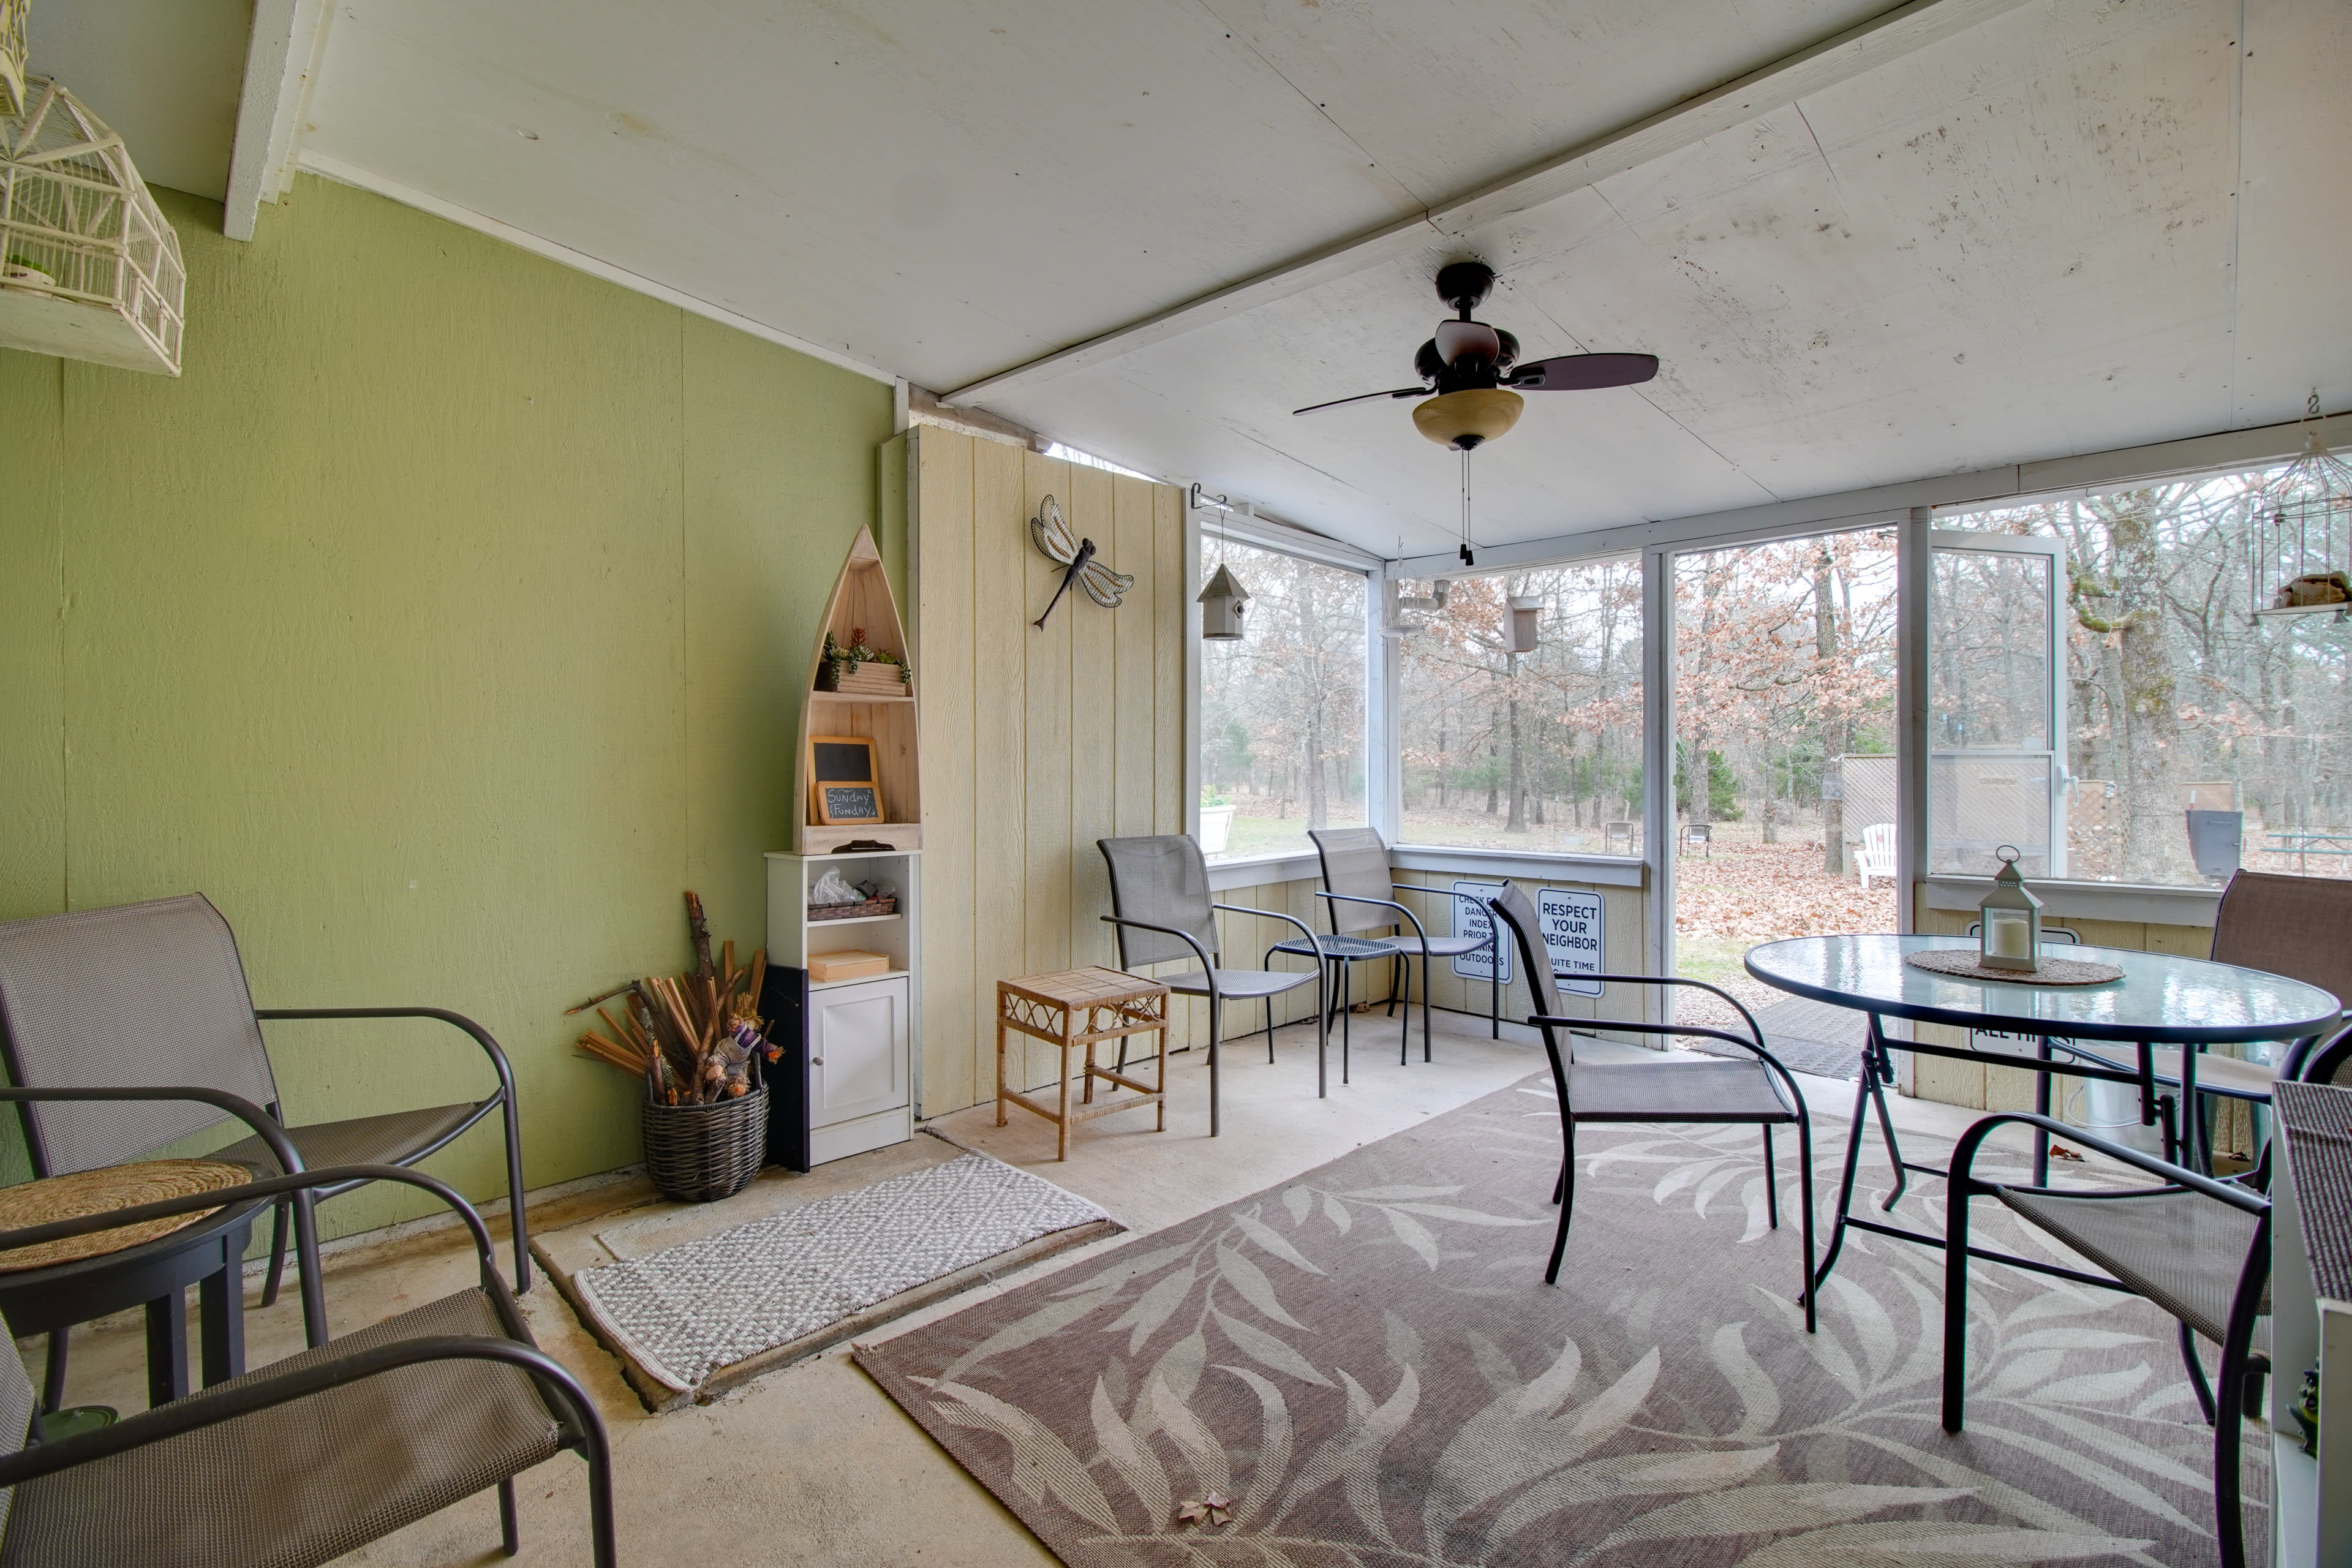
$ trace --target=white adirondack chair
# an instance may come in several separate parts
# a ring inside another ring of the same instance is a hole
[[[1862,846],[1855,857],[1855,864],[1862,889],[1867,891],[1874,876],[1893,882],[1896,875],[1896,826],[1889,823],[1878,823],[1864,826]]]

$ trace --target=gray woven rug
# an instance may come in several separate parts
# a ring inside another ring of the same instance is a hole
[[[1938,1252],[1865,1234],[1850,1237],[1810,1336],[1800,1312],[1794,1138],[1777,1141],[1782,1229],[1769,1228],[1759,1147],[1753,1127],[1592,1126],[1580,1133],[1575,1223],[1559,1287],[1542,1284],[1561,1140],[1549,1087],[1537,1079],[1386,1138],[1284,1184],[857,1351],[859,1364],[1072,1568],[1979,1568],[1991,1563],[2189,1568],[2214,1563],[2210,1437],[2184,1378],[2170,1320],[2142,1300],[1986,1263],[1969,1290],[1968,1430],[1947,1435],[1938,1422],[1944,1261]],[[2258,1562],[2265,1531],[2267,1438],[2248,1427],[2247,1536]],[[1984,1243],[2050,1258],[2053,1248],[1996,1204],[1975,1208]],[[1894,1219],[1940,1233],[1944,1183],[1916,1178]],[[1843,1142],[1842,1121],[1817,1117],[1815,1154],[1827,1209]],[[1865,1210],[1886,1187],[1887,1163],[1873,1140],[1856,1198]],[[1911,1158],[1940,1162],[1949,1145],[1906,1136]],[[1992,1154],[1979,1173],[2013,1181],[2023,1170]],[[2089,1165],[2059,1180],[2106,1184]]]
[[[576,1297],[597,1328],[657,1381],[677,1391],[696,1390],[716,1372],[808,1337],[869,1307],[1059,1231],[1108,1221],[1101,1208],[1033,1174],[983,1155],[970,1152],[947,1163],[820,1200],[646,1256],[582,1271],[574,1279]]]

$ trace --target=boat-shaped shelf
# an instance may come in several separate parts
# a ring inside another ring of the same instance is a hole
[[[852,646],[860,631],[870,648],[908,658],[906,631],[870,531],[860,528],[816,632],[803,698],[795,769],[796,852],[805,855],[830,854],[855,841],[879,843],[898,851],[921,848],[921,812],[915,686],[909,679],[892,691],[823,689],[827,635],[843,649]],[[864,748],[841,746],[842,740],[870,740],[875,788],[882,814],[881,821],[824,822],[825,790],[834,805],[858,803],[855,788],[836,783],[846,771],[842,761]]]

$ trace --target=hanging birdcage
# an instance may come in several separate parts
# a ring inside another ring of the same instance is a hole
[[[2332,455],[2313,428],[2305,433],[2305,450],[2264,487],[2257,500],[2252,542],[2252,609],[2257,616],[2330,613],[2343,616],[2352,605],[2352,467]],[[2317,417],[2317,398],[2314,395],[2310,417]]]
[[[117,135],[67,90],[51,80],[26,77],[22,110],[0,114],[0,346],[176,376],[180,371],[184,274],[176,235],[161,214]]]

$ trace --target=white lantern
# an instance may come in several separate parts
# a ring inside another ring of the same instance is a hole
[[[1985,968],[2029,973],[2038,971],[2042,902],[2024,884],[2016,868],[2021,852],[2012,846],[2001,845],[1995,853],[2002,867],[1979,908],[1980,965]]]

